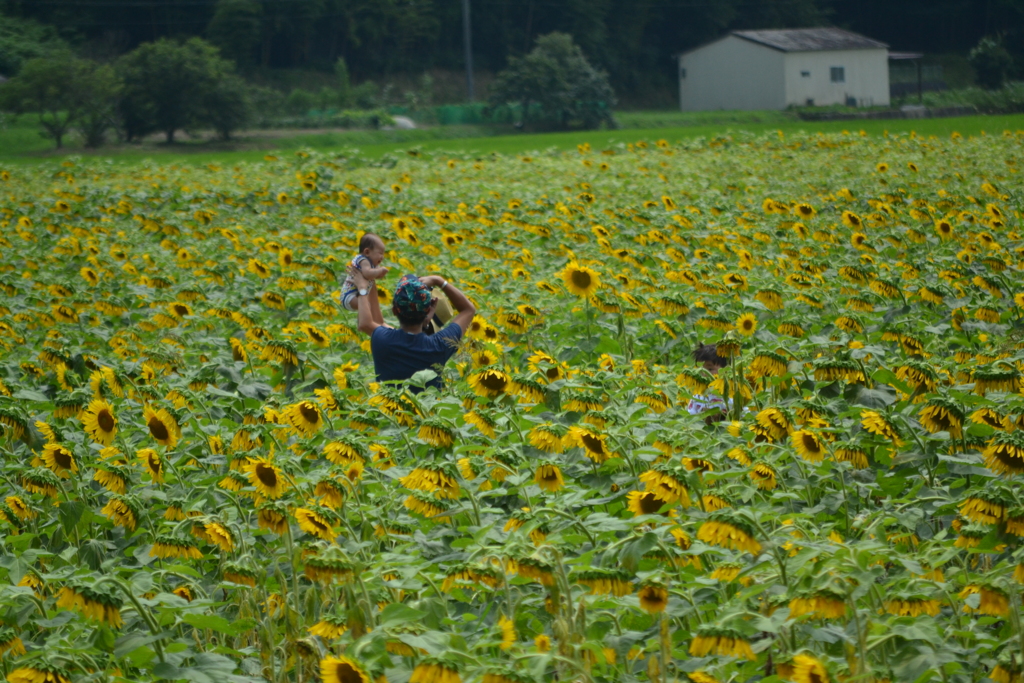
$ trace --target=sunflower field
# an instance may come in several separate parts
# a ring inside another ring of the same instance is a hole
[[[946,681],[1024,681],[1024,278],[1022,131],[976,137],[860,134],[737,136],[514,156],[405,153],[376,161],[310,152],[233,166],[118,165],[82,159],[0,171],[0,621],[0,668],[9,683],[130,681],[390,683]],[[442,274],[472,298],[480,314],[444,374],[445,390],[419,391],[432,370],[399,387],[377,385],[367,339],[339,303],[339,283],[364,231],[380,234],[389,248],[379,295],[390,320],[389,287],[403,272]],[[691,355],[700,343],[715,343],[724,369],[712,376]],[[689,414],[692,396],[725,398],[729,413]]]

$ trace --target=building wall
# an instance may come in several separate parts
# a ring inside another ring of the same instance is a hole
[[[815,106],[846,104],[848,98],[856,99],[856,106],[888,106],[890,102],[888,51],[884,49],[854,50],[818,52],[793,52],[784,54],[785,90],[785,105],[807,106],[811,100]],[[844,67],[844,82],[834,83],[831,79],[831,67]]]
[[[679,57],[680,106],[683,111],[782,109],[786,106],[784,67],[785,53],[730,35],[720,40]]]

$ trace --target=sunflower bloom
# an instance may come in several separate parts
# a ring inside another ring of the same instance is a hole
[[[353,660],[345,656],[338,657],[330,656],[320,661],[320,673],[323,683],[371,683],[371,678],[363,668]]]
[[[78,466],[73,452],[68,448],[60,444],[53,443],[49,443],[44,446],[43,451],[40,457],[47,468],[59,477],[63,479],[69,478],[71,473],[78,473]]]
[[[160,444],[172,449],[177,443],[180,437],[180,429],[176,421],[167,410],[162,408],[155,410],[147,404],[144,409],[144,419],[147,429],[152,437]]]
[[[752,313],[745,313],[738,318],[735,324],[737,330],[744,336],[751,336],[756,332],[758,325],[757,317]]]
[[[336,534],[326,516],[315,510],[304,508],[298,508],[294,511],[294,515],[301,529],[310,535],[315,536],[329,542],[333,542],[336,538]]]
[[[85,430],[92,440],[107,447],[112,442],[117,432],[117,420],[109,403],[102,399],[94,399],[79,416]]]
[[[815,658],[805,654],[797,654],[793,660],[793,667],[792,680],[796,683],[829,683],[829,678],[828,673],[824,666]]]
[[[606,443],[607,435],[595,431],[575,424],[567,431],[566,440],[573,445],[582,449],[587,457],[599,464],[611,458],[615,455],[608,447]]]
[[[287,423],[302,435],[306,437],[312,436],[323,426],[324,422],[321,412],[315,403],[308,401],[302,401],[286,407],[282,414]]]
[[[534,477],[534,481],[537,486],[543,490],[552,493],[556,492],[564,487],[564,481],[562,473],[559,467],[552,463],[543,463],[537,467]]]
[[[281,497],[289,485],[287,480],[283,477],[280,469],[265,459],[257,459],[249,458],[249,464],[242,468],[259,494],[267,498],[274,499]]]
[[[736,550],[746,551],[756,556],[760,553],[761,544],[755,540],[753,531],[748,527],[746,523],[736,519],[734,515],[723,514],[724,510],[712,514],[700,527],[697,534],[697,538],[706,543]]]
[[[492,368],[487,368],[482,371],[469,376],[468,380],[475,393],[480,396],[486,398],[496,398],[510,391],[511,387],[511,378],[505,373],[499,370]]]
[[[735,657],[750,660],[756,659],[748,640],[740,633],[731,629],[709,625],[701,625],[698,629],[697,634],[691,642],[689,650],[690,655],[697,657],[712,655]]]
[[[666,608],[668,604],[668,591],[666,587],[659,584],[651,584],[644,585],[638,592],[637,595],[641,608],[648,613],[653,614],[663,612]]]
[[[578,297],[592,297],[600,287],[600,276],[596,271],[572,261],[561,271],[556,275],[562,280],[569,292]]]
[[[155,483],[164,483],[164,469],[162,460],[159,454],[153,449],[140,449],[136,454],[138,459],[152,478]]]

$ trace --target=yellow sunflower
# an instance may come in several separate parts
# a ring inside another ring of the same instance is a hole
[[[589,297],[596,293],[600,285],[600,276],[596,271],[572,261],[561,271],[557,274],[563,281],[567,289],[573,294],[580,297]]]
[[[314,510],[303,508],[298,508],[294,511],[294,515],[301,529],[305,532],[329,542],[333,542],[336,536],[332,526],[325,516]]]
[[[745,313],[738,318],[735,324],[738,331],[745,336],[750,336],[754,334],[758,325],[757,317],[752,313]]]
[[[480,396],[488,398],[495,398],[505,393],[510,389],[511,379],[507,374],[499,370],[492,368],[487,369],[469,376],[468,380],[475,393]]]
[[[144,409],[144,421],[151,436],[162,445],[172,448],[176,445],[180,436],[180,429],[175,419],[163,408],[155,410],[147,404]]]
[[[250,481],[258,493],[266,498],[275,499],[281,497],[289,485],[279,468],[264,458],[250,458],[249,463],[241,469],[247,474]]]
[[[666,588],[658,584],[648,584],[640,589],[637,595],[642,609],[649,613],[653,614],[662,612],[666,609],[668,602],[668,592]]]
[[[329,656],[320,662],[320,672],[323,683],[371,683],[370,677],[363,668],[350,658],[343,656],[339,657]]]
[[[150,474],[154,482],[159,483],[164,483],[164,470],[162,461],[158,453],[153,449],[142,449],[137,452],[137,458],[142,462],[144,467]]]
[[[69,449],[62,445],[54,443],[49,443],[44,446],[41,457],[47,468],[59,477],[66,479],[70,477],[70,473],[78,473],[78,467],[73,452]]]
[[[320,411],[314,402],[307,401],[302,401],[286,408],[283,412],[283,416],[290,425],[304,436],[311,436],[317,432],[323,425],[324,421]]]
[[[552,463],[543,463],[537,467],[534,477],[534,481],[537,486],[543,490],[551,493],[556,492],[564,486],[564,481],[562,473],[559,467]]]
[[[117,420],[109,403],[102,399],[94,399],[84,411],[78,416],[91,439],[107,447],[113,440],[117,431]]]
[[[815,658],[805,654],[799,654],[794,657],[792,679],[796,683],[829,683],[829,678],[828,673],[824,666]]]

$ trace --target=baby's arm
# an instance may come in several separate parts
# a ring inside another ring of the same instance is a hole
[[[372,281],[384,278],[388,274],[388,269],[384,267],[371,267],[369,260],[359,262],[359,269],[365,279],[369,281]]]

